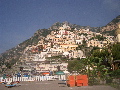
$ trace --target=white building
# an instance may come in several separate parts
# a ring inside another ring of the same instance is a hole
[[[59,70],[57,68],[57,66],[60,66],[60,70],[64,71],[67,70],[68,63],[61,63],[53,62],[50,64],[44,64],[36,65],[36,68],[37,72],[44,72],[55,71]]]

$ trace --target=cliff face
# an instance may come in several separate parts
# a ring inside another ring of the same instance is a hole
[[[118,27],[118,23],[120,22],[120,15],[118,16],[105,26],[101,27],[101,28],[100,32],[103,33],[105,33],[109,35],[110,34],[111,35],[115,35],[115,31]]]

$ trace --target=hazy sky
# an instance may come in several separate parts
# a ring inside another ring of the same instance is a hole
[[[103,26],[110,22],[112,19],[116,18],[116,16],[120,15],[120,0],[0,0],[0,53],[1,53],[15,46],[31,37],[38,29],[48,28],[53,24],[58,21],[60,22],[67,21],[73,24],[77,24],[83,26],[87,26],[98,27]]]

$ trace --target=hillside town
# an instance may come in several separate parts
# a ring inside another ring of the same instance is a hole
[[[117,41],[116,40],[114,36],[109,36],[104,34],[104,35],[100,33],[90,31],[89,29],[81,29],[77,30],[75,27],[73,31],[67,24],[65,24],[61,27],[58,27],[60,28],[53,31],[44,38],[43,39],[39,41],[37,45],[30,45],[25,49],[22,57],[21,58],[21,62],[25,64],[20,67],[25,67],[22,69],[26,71],[26,70],[30,71],[34,70],[39,73],[44,72],[57,71],[58,69],[58,65],[60,68],[60,70],[65,71],[67,71],[67,67],[68,63],[66,61],[71,60],[73,58],[80,58],[78,59],[86,58],[85,51],[78,47],[82,46],[89,47],[89,48],[96,47],[102,48],[108,46],[109,44],[113,44]],[[67,58],[65,62],[64,60],[61,60],[61,58],[51,58],[53,57],[62,57]]]
[[[0,54],[0,90],[71,90],[69,89],[78,90],[120,90],[120,0],[0,0]]]
[[[55,24],[51,27],[48,29],[41,29],[37,31],[34,35],[34,36],[20,44],[14,48],[3,54],[1,58],[1,74],[0,81],[3,85],[4,83],[9,89],[9,84],[5,84],[9,82],[16,81],[13,83],[18,83],[21,81],[50,81],[61,80],[66,81],[65,85],[69,87],[82,86],[105,84],[115,83],[117,89],[118,86],[119,88],[119,78],[120,62],[119,57],[120,59],[120,51],[119,53],[120,47],[120,22],[117,23],[117,28],[115,29],[114,36],[108,34],[108,30],[107,33],[96,32],[88,27],[84,27],[84,28],[79,26],[75,28],[71,27],[68,23],[69,22],[65,22],[63,23],[56,23],[59,24],[56,28],[56,24]],[[81,81],[80,77],[81,79],[82,77],[82,83]],[[75,79],[72,83],[73,80],[72,79]]]

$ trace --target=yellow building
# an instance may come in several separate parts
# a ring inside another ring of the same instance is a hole
[[[93,46],[94,47],[103,47],[103,41],[93,40],[91,40],[87,42],[87,47]]]
[[[71,51],[75,51],[78,46],[78,45],[66,44],[61,44],[60,46],[60,50],[61,48],[63,52]]]

